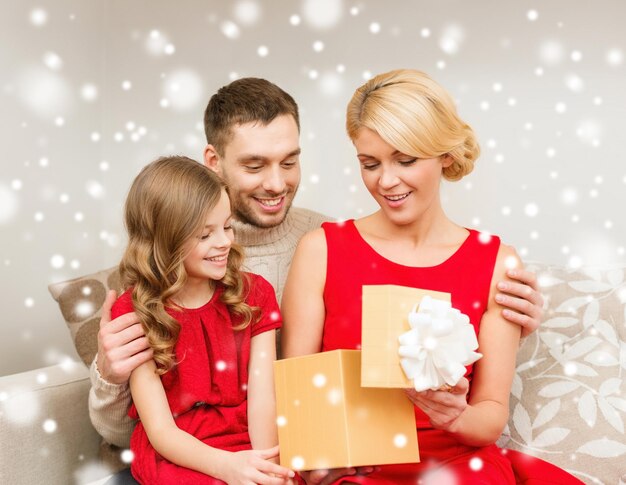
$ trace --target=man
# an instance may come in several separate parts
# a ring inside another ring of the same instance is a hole
[[[232,83],[220,89],[211,99],[205,111],[204,122],[207,145],[204,152],[204,163],[223,177],[229,187],[236,239],[246,250],[246,268],[265,277],[274,286],[279,302],[294,250],[301,236],[330,218],[311,211],[299,208],[290,209],[300,181],[299,115],[297,106],[292,97],[277,86],[265,80],[253,78],[246,78]]]
[[[229,185],[236,239],[246,249],[246,269],[264,276],[275,288],[279,302],[293,253],[301,236],[330,219],[315,212],[291,206],[300,182],[299,114],[297,106],[292,97],[277,86],[263,79],[243,78],[223,87],[211,98],[204,114],[204,121],[207,145],[204,151],[204,163],[223,177]],[[116,297],[111,292],[105,301],[98,337],[98,353],[91,367],[90,415],[94,427],[108,442],[121,447],[127,447],[134,423],[126,414],[131,400],[128,384],[129,376],[134,369],[153,356],[136,314],[127,314],[110,321],[110,309]],[[502,299],[499,303],[509,308],[504,313],[505,318],[522,326],[524,335],[534,331],[540,323],[542,298],[536,287],[534,273],[519,270],[511,277],[520,283],[499,283]],[[311,474],[310,483],[326,483],[346,472],[339,470],[327,474],[323,472]]]

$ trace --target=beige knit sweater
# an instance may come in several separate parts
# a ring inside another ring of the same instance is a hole
[[[276,291],[279,302],[293,255],[298,242],[305,233],[320,226],[324,222],[332,219],[312,211],[293,207],[283,222],[278,227],[263,229],[235,221],[234,225],[236,241],[244,247],[246,253],[245,270],[261,275],[269,281]],[[91,387],[89,397],[89,410],[92,424],[101,436],[109,443],[125,448],[129,446],[130,436],[135,423],[127,414],[131,401],[131,397],[128,384],[110,384],[102,378],[98,370],[95,358],[90,368]]]

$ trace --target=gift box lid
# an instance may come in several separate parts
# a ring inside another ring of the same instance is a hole
[[[431,296],[432,298],[449,302],[452,298],[449,293],[395,285],[364,285],[362,289],[362,351],[361,386],[366,387],[407,388],[412,387],[412,382],[407,378],[402,370],[398,353],[399,346],[398,337],[403,333],[409,330],[408,315],[424,296]]]

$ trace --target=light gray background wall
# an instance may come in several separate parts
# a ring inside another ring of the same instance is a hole
[[[267,0],[207,1],[97,0],[13,1],[0,2],[0,131],[2,138],[0,193],[1,375],[37,367],[75,356],[59,312],[45,286],[116,264],[125,244],[120,207],[131,180],[142,166],[161,154],[181,153],[200,160],[203,148],[202,113],[211,92],[241,75],[266,77],[289,91],[300,104],[302,115],[303,181],[296,203],[340,218],[357,217],[376,208],[361,185],[357,161],[343,130],[344,108],[354,89],[370,75],[400,67],[418,68],[429,73],[455,95],[462,116],[476,128],[484,150],[473,174],[460,182],[444,186],[443,197],[450,215],[459,223],[502,235],[526,259],[573,265],[625,262],[626,225],[623,216],[626,182],[623,147],[626,118],[626,34],[623,27],[626,5],[621,1],[572,2],[568,0],[531,1]]]

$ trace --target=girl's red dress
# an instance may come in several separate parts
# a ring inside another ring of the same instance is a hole
[[[210,446],[230,451],[250,450],[251,446],[247,421],[247,388],[251,338],[261,333],[281,327],[281,319],[274,291],[270,284],[259,275],[249,274],[249,293],[245,300],[249,305],[260,309],[260,319],[241,331],[232,330],[238,321],[233,318],[220,298],[223,288],[218,285],[211,300],[199,308],[167,312],[182,324],[175,350],[177,365],[161,377],[168,401],[177,426]],[[151,446],[140,420],[131,435],[131,449],[135,456],[130,468],[133,476],[140,484],[224,484],[221,480],[176,465],[164,459]],[[126,292],[115,303],[112,310],[112,318],[134,311],[130,292]],[[132,404],[128,416],[138,420],[137,409]]]
[[[393,284],[451,293],[451,305],[469,316],[477,335],[482,315],[486,311],[493,272],[500,243],[499,238],[470,230],[467,238],[454,254],[441,264],[430,267],[412,267],[395,263],[381,256],[362,238],[352,219],[345,222],[323,224],[327,245],[327,270],[324,298],[326,313],[323,335],[322,352],[337,349],[361,349],[361,294],[363,285]],[[421,461],[417,464],[382,466],[381,470],[364,477],[345,477],[334,483],[393,484],[511,484],[582,483],[564,471],[542,460],[511,450],[500,449],[495,445],[476,448],[460,443],[450,433],[432,428],[425,413],[415,406],[419,447]],[[470,380],[471,393],[472,366],[468,366],[466,377]]]

